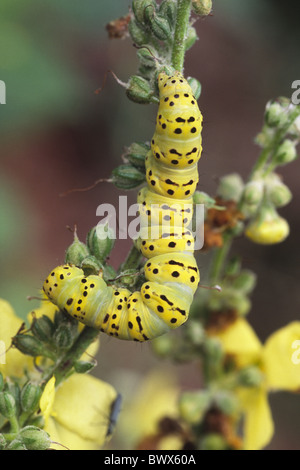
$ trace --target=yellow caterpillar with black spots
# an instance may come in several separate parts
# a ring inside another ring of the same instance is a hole
[[[192,197],[198,181],[197,163],[201,155],[202,148],[201,143],[202,116],[189,84],[179,72],[171,76],[164,73],[159,74],[158,81],[160,100],[155,131],[151,144],[151,149],[146,158],[146,170],[147,186],[141,189],[138,195],[141,225],[140,237],[136,243],[147,260],[144,269],[146,280],[139,291],[132,292],[125,288],[118,288],[107,285],[100,275],[85,276],[80,268],[67,265],[60,266],[53,270],[45,281],[43,288],[49,299],[61,309],[83,323],[114,337],[125,340],[144,341],[153,339],[181,325],[187,320],[191,304],[200,279],[198,268],[193,253],[194,241],[192,233],[188,227],[193,217]]]

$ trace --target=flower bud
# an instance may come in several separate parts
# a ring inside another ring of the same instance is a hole
[[[203,327],[199,321],[195,322],[197,321],[190,320],[186,325],[186,334],[189,342],[196,346],[198,346],[202,345],[205,337],[205,333]]]
[[[42,315],[42,317],[38,318],[34,318],[34,319],[31,326],[31,330],[34,336],[40,340],[44,342],[48,342],[51,340],[54,330],[54,325],[50,318],[46,315]]]
[[[265,115],[265,120],[266,124],[270,127],[279,127],[283,125],[287,121],[288,115],[286,108],[282,107],[280,103],[276,102],[268,102],[266,106]]]
[[[168,19],[167,19],[162,16],[158,14],[153,13],[148,15],[147,21],[149,25],[152,32],[156,38],[163,41],[169,39],[171,36],[171,30],[170,25]],[[149,11],[150,13],[150,8]]]
[[[198,36],[196,30],[193,26],[189,26],[188,28],[187,35],[185,39],[185,49],[186,51],[190,49],[195,43],[198,39]]]
[[[103,271],[104,268],[102,262],[98,261],[94,255],[90,255],[83,260],[80,266],[81,270],[82,268],[86,277],[87,276],[97,274],[102,271]]]
[[[300,135],[300,113],[295,119],[290,128],[289,129],[289,134],[293,137],[297,139],[299,139]]]
[[[215,199],[212,198],[204,192],[200,191],[195,191],[194,195],[193,196],[193,202],[195,205],[198,204],[204,204],[206,208],[210,208],[214,206],[216,202]]]
[[[212,0],[192,0],[192,8],[195,13],[202,16],[208,16],[212,9]]]
[[[211,365],[215,366],[220,363],[223,357],[223,350],[221,342],[216,338],[212,337],[206,337],[205,339],[204,346],[204,350],[207,356],[208,361]]]
[[[59,325],[55,330],[53,338],[57,347],[63,350],[68,349],[72,346],[74,339],[74,333],[75,333],[72,325],[68,322],[63,322],[59,324]]]
[[[263,375],[259,368],[255,366],[250,366],[243,369],[239,372],[238,379],[240,385],[246,387],[256,387],[260,386],[263,380]]]
[[[235,413],[238,409],[239,405],[238,399],[235,394],[229,391],[225,390],[221,390],[216,392],[213,396],[213,401],[214,403],[220,411],[227,415],[231,415]]]
[[[185,392],[180,396],[178,405],[179,409],[180,416],[187,422],[191,424],[195,424],[199,423],[202,419],[205,413],[208,409],[211,403],[211,396],[210,392],[206,391],[196,391],[194,392]]]
[[[79,360],[74,362],[74,368],[77,373],[86,373],[90,371],[95,367],[96,363],[96,361],[87,361]]]
[[[187,80],[192,90],[194,96],[196,100],[198,100],[201,94],[201,90],[202,88],[201,84],[197,79],[189,76]]]
[[[126,90],[126,94],[128,98],[134,102],[141,104],[147,104],[151,102],[153,97],[153,91],[151,87],[149,82],[144,78],[137,75],[134,75],[130,77],[129,83]]]
[[[243,195],[243,200],[246,204],[253,205],[257,207],[261,202],[264,194],[264,181],[262,180],[256,179],[247,183],[244,188]]]
[[[77,235],[75,234],[73,243],[67,248],[65,256],[65,262],[71,264],[73,264],[77,266],[80,266],[81,261],[87,256],[89,255],[89,251],[86,245],[78,239]]]
[[[133,41],[136,45],[140,46],[149,42],[149,34],[145,31],[143,27],[137,23],[137,22],[133,17],[129,23],[128,28],[131,37]]]
[[[289,226],[287,222],[284,218],[280,217],[273,206],[269,204],[264,204],[260,209],[256,217],[252,220],[250,222],[245,232],[246,237],[256,243],[266,245],[279,243],[285,240],[289,234]]]
[[[154,0],[133,0],[132,4],[132,8],[136,19],[139,23],[143,24],[145,20],[145,15],[146,17],[148,13],[149,15],[149,11],[154,12],[156,11],[156,4]]]
[[[237,220],[233,226],[233,227],[228,228],[227,233],[231,235],[233,237],[237,237],[241,235],[244,231],[244,222],[239,220],[238,221]]]
[[[14,398],[16,411],[16,415],[20,415],[19,414],[21,411],[21,405],[20,401],[21,391],[19,386],[16,382],[8,381],[7,381],[5,385],[5,387],[4,391],[7,392]]]
[[[221,292],[218,292],[218,295],[213,293],[208,301],[208,307],[210,311],[215,312],[220,312],[233,311],[242,316],[247,314],[251,307],[250,301],[242,291],[239,291],[234,288],[223,288]]]
[[[141,47],[137,52],[137,55],[141,65],[148,67],[155,67],[155,64],[157,60],[158,54],[154,47],[148,46]]]
[[[174,27],[176,19],[176,15],[177,7],[176,2],[173,0],[163,0],[160,5],[158,11],[161,16],[167,18],[169,22],[171,28]]]
[[[103,263],[109,255],[114,247],[116,238],[114,230],[110,227],[108,223],[99,223],[98,225],[92,228],[89,232],[87,236],[87,244],[92,255],[98,260]]]
[[[0,392],[0,412],[4,417],[9,419],[16,415],[16,406],[14,397],[8,392],[3,391],[5,392]]]
[[[35,426],[29,425],[21,430],[18,435],[18,439],[25,445],[26,449],[31,450],[46,450],[50,447],[51,443],[50,438],[48,433],[41,429]]]
[[[17,438],[10,442],[11,443],[7,446],[7,450],[27,450],[25,445],[24,444],[20,439]]]
[[[290,190],[281,180],[279,176],[273,173],[273,174],[269,176],[266,182],[266,187],[267,197],[269,201],[277,207],[282,207],[286,205],[290,202],[292,198],[292,194]]]
[[[141,171],[145,171],[145,159],[147,154],[150,150],[150,146],[146,143],[136,142],[130,145],[127,150],[126,154],[126,158],[129,162],[132,165]]]
[[[6,447],[7,443],[5,438],[2,433],[1,435],[0,433],[0,450],[2,450]]]
[[[284,165],[293,161],[297,158],[296,146],[295,142],[289,139],[286,139],[278,148],[274,156],[274,162],[278,165]]]
[[[220,180],[219,186],[217,191],[217,195],[221,197],[222,199],[227,200],[239,201],[242,194],[244,188],[244,184],[242,179],[238,173],[234,173],[225,176],[222,178]]]
[[[117,274],[115,270],[112,266],[108,265],[104,265],[103,268],[103,278],[106,282],[113,279],[117,277]]]
[[[255,137],[255,141],[259,146],[263,148],[267,147],[272,144],[274,137],[274,136],[276,132],[276,128],[272,128],[267,126],[268,125],[264,125],[262,131]]]
[[[211,450],[209,451],[216,450],[225,450],[229,448],[225,439],[221,434],[215,433],[210,433],[206,435],[205,435],[201,441],[200,448],[200,450]]]
[[[27,382],[22,389],[21,394],[21,406],[23,411],[28,412],[32,412],[36,411],[39,405],[39,401],[42,393],[41,387],[37,384],[32,382]]]
[[[136,187],[145,182],[145,174],[143,173],[133,166],[129,164],[123,164],[113,170],[112,175],[113,182],[117,188],[122,189],[132,189]]]
[[[232,282],[231,286],[245,294],[248,294],[252,292],[255,286],[257,277],[256,274],[249,270],[243,270]]]
[[[127,287],[128,288],[133,287],[136,283],[137,274],[138,274],[136,269],[127,269],[127,270],[122,272],[121,274],[121,278],[120,280],[123,287]]]
[[[51,354],[45,347],[43,343],[33,336],[21,334],[17,334],[17,335],[13,337],[12,342],[15,347],[24,354],[36,357],[37,356],[44,356],[52,358]]]
[[[174,350],[174,338],[170,335],[166,334],[156,338],[152,340],[151,345],[153,350],[155,354],[162,358],[166,358],[170,357],[170,356]]]

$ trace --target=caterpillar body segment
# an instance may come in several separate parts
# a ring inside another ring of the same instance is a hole
[[[193,235],[189,227],[193,214],[193,196],[198,180],[197,163],[201,155],[202,148],[201,141],[202,116],[189,84],[179,72],[171,76],[161,73],[158,79],[160,98],[155,131],[149,152],[145,160],[147,186],[141,189],[138,195],[138,200],[140,211],[140,236],[136,243],[146,260],[144,271],[146,281],[139,291],[133,292],[127,289],[108,286],[101,276],[85,276],[81,269],[68,265],[60,266],[53,270],[45,281],[43,288],[49,299],[61,309],[83,323],[116,338],[141,342],[152,339],[180,326],[187,320],[191,303],[200,279],[199,271],[193,254],[194,244]]]

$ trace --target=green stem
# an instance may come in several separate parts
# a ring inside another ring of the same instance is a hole
[[[216,249],[214,255],[211,267],[210,276],[210,282],[212,283],[216,283],[220,280],[224,263],[231,246],[232,241],[232,237],[224,235],[223,246],[219,248]]]
[[[264,167],[264,166],[267,162],[272,148],[272,146],[267,146],[269,147],[264,148],[260,154],[259,157],[254,165],[250,175],[249,180],[250,181],[255,173]]]
[[[295,107],[295,109],[291,112],[287,121],[284,125],[276,131],[270,144],[265,148],[262,151],[251,172],[249,180],[250,181],[254,174],[262,169],[270,158],[271,171],[276,168],[277,165],[276,162],[272,161],[272,157],[274,156],[275,152],[281,143],[281,142],[285,137],[289,129],[295,120],[299,115],[299,108]],[[266,171],[269,173],[269,170]]]
[[[175,26],[174,39],[172,53],[172,64],[176,71],[182,72],[183,68],[185,52],[185,41],[187,34],[191,9],[191,0],[178,0],[177,7],[177,14]]]
[[[96,329],[86,326],[81,332],[76,341],[73,345],[60,359],[52,368],[48,369],[43,379],[45,384],[54,374],[56,378],[56,385],[63,381],[69,374],[73,366],[75,361],[79,359],[93,341],[98,337],[99,331]]]
[[[120,267],[118,272],[120,273],[125,271],[129,269],[137,269],[142,258],[142,255],[140,251],[136,248],[134,244],[133,244],[129,252],[125,261],[124,262]]]
[[[20,427],[19,426],[18,420],[17,420],[16,416],[13,416],[9,418],[10,426],[11,430],[10,428],[11,433],[16,433],[18,432]]]

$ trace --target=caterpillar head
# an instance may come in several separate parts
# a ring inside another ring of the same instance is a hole
[[[160,94],[164,96],[175,93],[173,92],[187,91],[191,92],[190,86],[186,80],[180,72],[175,72],[173,75],[169,76],[164,72],[161,72],[158,76],[158,85]]]

